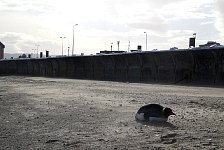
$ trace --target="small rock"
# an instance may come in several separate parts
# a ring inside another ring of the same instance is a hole
[[[98,141],[107,142],[110,140],[100,138],[99,140],[98,138]]]
[[[201,145],[206,146],[211,146],[212,144],[212,142],[207,142],[209,143],[204,143]]]
[[[129,102],[138,102],[136,100],[132,100]]]
[[[115,130],[115,133],[119,133],[119,130]]]
[[[128,122],[121,122],[124,126],[128,126]]]
[[[80,141],[73,141],[65,143],[64,142],[64,146],[75,146],[79,144],[82,144],[84,142]]]
[[[161,137],[163,138],[172,138],[178,135],[175,133],[171,133],[163,136]]]
[[[59,142],[59,140],[49,140],[44,143],[52,143]]]
[[[175,139],[168,139],[170,140],[166,140],[161,143],[165,144],[173,144],[177,142],[177,140]]]

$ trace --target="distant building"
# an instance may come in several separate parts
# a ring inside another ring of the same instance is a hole
[[[101,52],[96,54],[115,54],[124,53],[126,51],[109,51],[105,50],[103,51],[99,51]]]
[[[20,58],[27,58],[26,54],[23,54],[18,57]]]
[[[5,45],[0,42],[0,59],[4,59],[4,51]]]
[[[219,47],[223,46],[221,44],[213,41],[208,41],[207,44],[201,45],[198,46],[201,48],[208,48]]]

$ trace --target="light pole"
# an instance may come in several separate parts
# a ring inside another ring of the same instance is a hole
[[[128,46],[128,53],[130,50],[130,41],[129,39]]]
[[[147,32],[143,32],[146,34],[146,52],[147,50]]]
[[[119,50],[120,41],[117,41],[118,48],[118,52]]]
[[[37,59],[39,54],[38,53],[38,47],[41,45],[37,44],[34,46],[37,46],[37,57],[36,55]]]
[[[67,38],[65,37],[60,37],[62,40],[62,57],[63,55],[63,39]]]
[[[74,53],[74,27],[77,26],[78,26],[78,24],[74,24],[76,25],[73,25],[73,38],[72,51],[72,57]]]
[[[111,43],[111,50],[112,52],[113,43]]]
[[[194,33],[193,36],[193,38],[197,39],[196,38],[196,33]]]
[[[36,49],[31,49],[33,50],[33,54],[34,56],[32,57],[35,57],[35,53]]]

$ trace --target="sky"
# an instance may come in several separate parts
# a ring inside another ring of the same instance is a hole
[[[197,45],[206,43],[208,41],[215,41],[224,44],[224,0],[133,0],[45,0],[0,0],[0,41],[6,46],[5,53],[37,53],[37,47],[39,52],[48,50],[53,55],[62,55],[62,42],[63,44],[63,54],[68,55],[68,47],[70,47],[69,53],[71,54],[73,35],[73,26],[74,28],[74,54],[94,54],[102,50],[110,50],[113,42],[113,51],[118,49],[117,41],[120,41],[119,48],[121,50],[127,51],[130,43],[130,49],[137,49],[137,45],[142,45],[142,49],[146,51],[146,35],[147,37],[147,51],[155,49],[164,50],[174,47],[183,48],[188,48],[188,43],[189,37],[192,37],[193,33],[197,33]],[[63,42],[60,37],[64,37]]]

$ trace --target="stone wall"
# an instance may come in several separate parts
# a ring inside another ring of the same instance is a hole
[[[211,49],[207,50],[190,50],[168,51],[133,53],[120,54],[106,55],[84,56],[65,57],[53,58],[31,59],[26,59],[0,60],[0,75],[24,75],[35,76],[56,77],[80,79],[103,80],[111,81],[132,82],[155,83],[175,84],[196,85],[224,85],[224,49]]]

